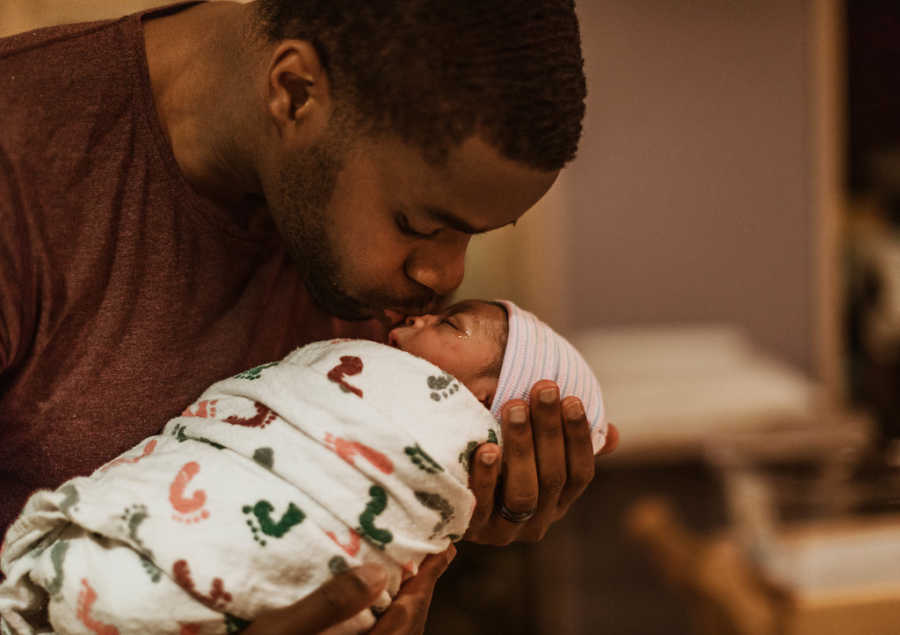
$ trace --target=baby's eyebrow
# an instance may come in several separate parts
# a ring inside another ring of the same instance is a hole
[[[449,317],[466,311],[470,309],[472,305],[465,301],[456,304],[446,309],[444,313],[446,317]]]

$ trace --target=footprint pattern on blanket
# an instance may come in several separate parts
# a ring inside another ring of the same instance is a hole
[[[422,449],[418,444],[403,448],[405,453],[418,468],[430,474],[434,474],[438,472],[443,471],[443,467]]]
[[[344,460],[352,465],[356,465],[354,459],[356,455],[360,455],[379,470],[385,474],[391,474],[394,470],[393,462],[384,454],[362,443],[334,436],[327,432],[324,438],[324,444],[336,453]]]
[[[51,549],[50,554],[51,563],[54,570],[54,578],[46,585],[46,589],[51,596],[57,596],[62,589],[65,574],[64,563],[65,557],[69,547],[69,541],[65,540],[60,540],[55,543]]]
[[[371,499],[367,504],[365,509],[359,518],[360,526],[356,531],[373,543],[376,548],[383,550],[387,544],[393,540],[393,534],[388,530],[379,528],[375,526],[375,520],[377,516],[384,512],[387,506],[387,495],[384,489],[376,485],[370,486],[369,493]]]
[[[195,587],[188,562],[184,559],[179,559],[173,565],[173,578],[175,582],[197,600],[206,606],[214,610],[221,611],[225,605],[229,603],[232,599],[232,595],[225,590],[223,580],[219,577],[213,578],[209,593],[205,594],[200,593]]]
[[[120,457],[111,461],[100,468],[101,473],[113,467],[122,464],[134,464],[152,454],[157,445],[157,439],[152,439],[144,445],[141,455],[126,457]]]
[[[447,499],[437,493],[418,491],[414,491],[415,498],[426,508],[439,512],[441,518],[433,528],[432,533],[428,540],[434,539],[441,531],[453,518],[455,514],[454,508]]]
[[[341,543],[334,532],[329,531],[325,531],[326,535],[346,553],[353,558],[358,553],[361,545],[361,540],[360,535],[355,531],[349,528],[349,541],[346,543]]]
[[[190,440],[207,444],[219,450],[225,449],[225,446],[209,439],[204,437],[192,436],[186,433],[186,426],[182,424],[177,424],[172,428],[172,433],[176,440],[180,443]]]
[[[169,488],[169,501],[176,513],[171,516],[174,520],[187,524],[199,522],[210,518],[210,512],[204,508],[207,497],[204,490],[197,489],[188,498],[186,491],[190,482],[200,471],[200,465],[196,462],[192,461],[185,464],[176,475]]]
[[[254,452],[252,456],[253,460],[259,465],[269,470],[272,470],[274,463],[274,450],[270,447],[259,447]]]
[[[180,416],[184,417],[213,418],[216,416],[216,405],[218,401],[216,398],[212,400],[200,400],[183,411]]]
[[[254,540],[263,547],[268,543],[260,533],[271,538],[281,538],[291,529],[302,522],[305,518],[304,512],[292,502],[289,502],[288,507],[279,520],[275,521],[271,515],[275,508],[269,501],[263,499],[257,502],[252,506],[248,505],[242,506],[242,512],[248,516],[246,522],[251,531]]]
[[[447,373],[443,373],[440,375],[432,375],[427,377],[427,386],[431,392],[430,396],[433,401],[441,401],[442,398],[447,399],[459,390],[459,384],[453,376]]]
[[[342,356],[339,364],[330,370],[327,374],[328,379],[338,384],[343,392],[352,393],[363,399],[363,391],[357,387],[347,383],[344,379],[345,376],[357,375],[363,371],[364,366],[360,357],[356,356]]]
[[[77,617],[86,628],[97,635],[120,635],[118,630],[114,625],[107,624],[95,619],[92,615],[93,607],[98,598],[97,592],[93,589],[86,578],[81,579],[82,588],[79,593],[77,605]]]
[[[269,408],[260,402],[254,401],[255,414],[249,417],[240,417],[236,415],[227,416],[223,421],[235,425],[254,428],[264,428],[276,419],[277,415]]]
[[[466,472],[468,472],[472,457],[477,448],[485,441],[472,440],[474,441],[469,441],[465,448],[459,455],[458,460]],[[495,431],[493,429],[489,429],[487,443],[498,444],[498,438]]]
[[[138,554],[139,556],[140,564],[150,578],[152,583],[157,583],[160,581],[162,574],[162,570],[146,556]]]
[[[146,506],[140,503],[136,503],[125,508],[120,516],[127,530],[128,537],[145,553],[150,554],[150,550],[144,545],[137,533],[139,527],[148,518],[148,512]]]
[[[276,361],[260,365],[236,374],[233,378],[237,379],[254,380],[259,379],[264,369],[276,366],[280,363]]]

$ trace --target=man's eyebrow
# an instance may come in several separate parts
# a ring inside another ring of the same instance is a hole
[[[493,228],[477,228],[473,226],[466,221],[447,210],[437,207],[425,206],[426,213],[434,220],[442,223],[453,229],[463,233],[472,235],[486,233]]]

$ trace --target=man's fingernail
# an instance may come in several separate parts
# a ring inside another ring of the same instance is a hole
[[[568,420],[574,420],[579,419],[583,416],[584,412],[580,402],[576,400],[568,403],[565,407],[565,415]]]
[[[481,455],[481,461],[483,465],[489,466],[494,464],[497,458],[497,453],[486,453]]]
[[[554,403],[557,398],[557,390],[554,388],[545,388],[539,392],[539,399],[542,403],[546,405],[550,405]]]
[[[518,406],[511,407],[509,416],[510,422],[516,424],[523,424],[526,420],[526,414],[524,406]]]
[[[387,578],[387,574],[383,567],[370,563],[362,565],[355,569],[355,574],[365,585],[371,589],[376,589],[386,584]]]

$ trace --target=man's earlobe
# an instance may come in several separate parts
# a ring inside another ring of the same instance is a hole
[[[313,128],[323,121],[327,121],[327,114],[330,104],[330,98],[328,81],[315,48],[311,43],[299,40],[285,40],[274,50],[268,72],[267,103],[269,112],[282,134],[294,128],[311,124]]]

